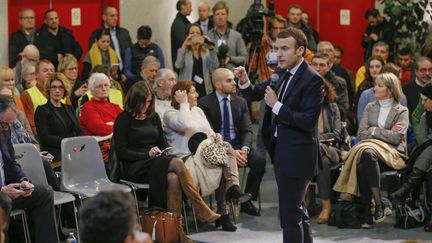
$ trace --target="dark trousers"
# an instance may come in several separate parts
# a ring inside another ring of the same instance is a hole
[[[275,163],[275,169],[276,179],[278,187],[279,203],[280,223],[283,230],[283,243],[313,243],[312,234],[310,226],[310,222],[308,213],[304,203],[305,192],[310,180],[305,178],[300,178],[286,177],[283,172],[278,169],[277,163]]]
[[[253,200],[257,200],[257,198],[259,191],[260,185],[262,181],[262,179],[265,173],[265,169],[266,163],[265,157],[261,156],[256,150],[251,150],[248,156],[248,163],[247,165],[250,169],[247,179],[245,190],[245,193],[249,193],[253,196],[252,197]]]
[[[41,157],[43,163],[44,169],[48,183],[53,189],[55,191],[60,191],[60,188],[59,183],[55,174],[52,168],[50,163],[45,158]]]
[[[30,196],[26,197],[19,197],[11,201],[13,209],[27,209],[32,213],[31,215],[33,219],[34,227],[33,227],[35,238],[34,242],[39,243],[54,243],[58,242],[58,239],[55,221],[54,203],[54,199],[53,190],[48,187],[37,185],[35,185],[34,191]]]

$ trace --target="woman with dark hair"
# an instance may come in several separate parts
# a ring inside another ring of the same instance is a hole
[[[82,79],[83,81],[87,80],[93,67],[97,66],[95,65],[105,64],[111,67],[113,65],[118,65],[119,61],[116,53],[114,49],[110,45],[111,41],[110,32],[108,29],[102,29],[97,30],[95,34],[95,41],[92,45],[88,52],[85,56],[83,60],[83,66]]]
[[[177,52],[177,58],[175,62],[175,67],[179,69],[179,80],[193,80],[195,83],[196,90],[199,96],[202,97],[212,92],[213,88],[210,77],[210,73],[212,69],[217,68],[219,64],[216,52],[214,49],[214,45],[205,43],[211,40],[210,38],[204,35],[199,24],[194,23],[188,27],[186,33],[187,37],[181,47]]]
[[[374,87],[375,85],[375,81],[376,77],[380,74],[385,63],[383,58],[379,56],[372,56],[366,61],[365,66],[366,71],[365,74],[365,80],[363,80],[359,86],[358,90],[357,90],[354,102],[355,108],[356,106],[355,111],[357,111],[357,118],[359,123],[361,119],[361,115],[363,114],[364,107],[368,104],[364,104],[360,103],[360,98],[362,94],[364,91]]]
[[[352,147],[345,157],[345,163],[340,175],[333,189],[341,193],[341,200],[352,200],[352,196],[360,196],[364,209],[363,217],[361,227],[368,229],[373,227],[373,223],[379,223],[385,220],[387,213],[381,200],[380,187],[380,172],[390,170],[399,170],[405,167],[406,137],[406,133],[409,121],[408,109],[400,104],[403,95],[399,79],[392,73],[384,73],[377,76],[375,82],[374,93],[376,101],[368,104],[365,109],[359,127],[358,136],[360,141],[356,146]],[[373,198],[375,205],[374,213],[372,216],[371,203]]]
[[[404,203],[410,192],[420,187],[422,182],[426,181],[426,195],[427,207],[429,210],[429,219],[424,227],[425,231],[432,232],[432,177],[432,102],[432,83],[428,83],[420,90],[421,101],[425,111],[421,116],[420,125],[420,132],[418,140],[419,144],[413,152],[411,153],[409,161],[413,161],[414,163],[409,165],[412,167],[403,184],[400,189],[390,195],[391,199],[399,203]]]
[[[322,167],[317,176],[317,182],[320,195],[322,202],[322,209],[317,221],[318,224],[323,224],[328,222],[331,210],[331,204],[330,200],[331,192],[331,179],[330,168],[335,165],[341,163],[341,152],[337,145],[341,137],[342,124],[338,107],[336,103],[337,95],[335,90],[331,83],[324,79],[325,88],[324,95],[324,101],[319,118],[318,124],[320,152],[322,164]]]
[[[68,79],[61,73],[57,72],[52,75],[46,83],[44,92],[48,100],[46,104],[37,107],[35,113],[35,124],[41,147],[41,150],[47,151],[54,156],[53,162],[57,162],[61,160],[61,142],[63,138],[73,137],[82,135],[77,118],[76,118],[74,109],[72,105],[64,104],[60,101],[68,96],[70,91],[70,87]]]
[[[167,147],[162,128],[161,121],[154,108],[154,95],[152,90],[148,83],[144,81],[139,81],[132,86],[125,99],[125,110],[118,115],[114,125],[114,131],[115,151],[119,159],[123,165],[123,171],[122,178],[135,182],[150,184],[149,195],[149,206],[156,206],[166,208],[173,212],[177,212],[181,223],[181,214],[182,192],[184,192],[196,210],[198,218],[203,221],[211,222],[221,217],[210,210],[201,197],[189,173],[182,160],[175,157],[167,155],[161,151]],[[184,233],[181,226],[180,231],[180,237],[182,242],[192,242]]]

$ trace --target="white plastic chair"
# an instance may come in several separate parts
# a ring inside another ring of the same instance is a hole
[[[43,163],[37,148],[32,144],[15,144],[14,147],[15,153],[15,157],[17,161],[21,166],[26,174],[32,182],[32,183],[45,186],[49,186],[43,165]],[[75,197],[70,193],[54,191],[54,206],[60,206],[67,203],[72,203],[76,229],[77,233],[78,241],[79,239],[79,230],[77,216],[77,209],[75,203]],[[56,220],[57,226],[60,221],[57,218]]]
[[[62,159],[62,175],[61,186],[64,190],[75,193],[79,196],[81,203],[83,198],[95,196],[99,191],[115,190],[119,190],[127,192],[131,192],[131,190],[128,186],[111,182],[107,176],[100,149],[99,145],[94,137],[88,136],[64,138],[61,143]]]

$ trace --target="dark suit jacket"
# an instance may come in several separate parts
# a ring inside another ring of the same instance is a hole
[[[208,17],[208,22],[207,31],[212,29],[214,28],[214,24],[213,15],[212,15]],[[199,19],[194,23],[200,25],[200,21]]]
[[[55,161],[57,161],[61,158],[60,149],[61,142],[63,138],[82,135],[82,133],[75,114],[73,106],[67,105],[62,104],[66,111],[67,117],[62,116],[55,108],[49,100],[46,104],[38,107],[35,112],[35,123],[38,135],[42,150],[46,150],[55,156]],[[71,127],[67,126],[65,119],[69,119],[69,121],[74,125]]]
[[[15,65],[19,59],[19,53],[23,51],[24,47],[29,44],[34,44],[39,47],[39,36],[40,34],[37,30],[34,37],[33,43],[31,43],[26,39],[25,35],[21,29],[19,29],[11,34],[9,44],[9,64],[11,65]],[[40,53],[41,57],[45,57],[44,52],[40,51]]]
[[[407,102],[409,113],[412,114],[417,106],[418,102],[419,104],[420,96],[420,91],[422,88],[423,87],[419,86],[414,79],[414,80],[413,80],[406,84],[402,87],[403,92],[405,95],[407,99]]]
[[[282,105],[277,116],[273,116],[272,110],[267,107],[264,119],[262,131],[263,140],[274,162],[282,176],[301,178],[310,178],[315,175],[319,159],[319,155],[317,133],[317,123],[320,112],[323,99],[323,82],[321,78],[304,60],[292,78],[283,98],[281,100]],[[240,91],[250,100],[259,100],[263,98],[266,87],[271,83],[268,81]],[[277,70],[276,72],[282,74],[276,86],[276,92],[280,87],[285,76],[286,70]],[[277,126],[277,140],[274,136]]]
[[[16,162],[15,158],[15,154],[12,143],[11,142],[11,132],[10,130],[6,130],[4,131],[0,131],[0,143],[4,143],[0,147],[4,164],[3,167],[5,178],[5,185],[7,185],[13,183],[17,183],[23,180],[26,176],[24,172],[22,170],[20,165]],[[4,149],[6,149],[10,156],[10,157],[5,156]]]
[[[175,66],[175,62],[177,58],[177,51],[182,45],[187,36],[186,33],[188,26],[191,24],[187,17],[178,12],[171,26],[171,49],[172,61],[174,68]]]
[[[235,95],[231,95],[231,110],[235,131],[236,137],[236,141],[232,144],[235,149],[239,149],[244,146],[251,147],[252,139],[251,118],[249,112],[247,103],[245,99],[241,97]],[[199,107],[203,110],[207,118],[213,129],[217,133],[221,133],[221,126],[222,122],[221,113],[219,102],[217,96],[215,92],[199,99],[198,103]]]

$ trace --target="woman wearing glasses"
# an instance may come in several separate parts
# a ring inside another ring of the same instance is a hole
[[[40,142],[41,150],[47,151],[54,156],[53,162],[57,162],[61,160],[61,140],[64,138],[78,136],[82,134],[72,105],[64,104],[60,101],[69,94],[70,90],[69,82],[63,74],[57,72],[50,76],[49,80],[46,83],[44,88],[45,94],[48,99],[47,103],[37,108],[35,112],[35,123]]]

